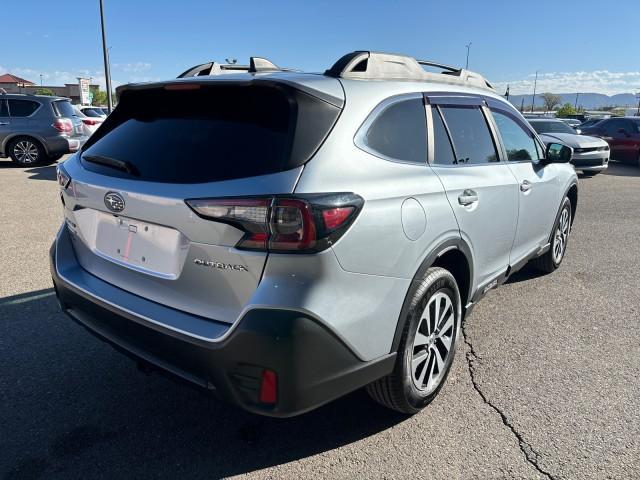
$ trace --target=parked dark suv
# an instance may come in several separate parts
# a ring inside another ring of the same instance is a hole
[[[14,94],[1,94],[0,99],[0,156],[9,156],[14,163],[23,166],[30,166],[51,163],[57,160],[65,154],[77,151],[84,143],[88,137],[84,135],[83,125],[81,119],[77,117],[69,99],[60,97]]]
[[[590,127],[583,129],[582,133],[586,135],[599,137],[607,141],[610,147],[610,157],[615,160],[640,166],[640,117],[624,117],[620,118],[612,118],[603,120]]]

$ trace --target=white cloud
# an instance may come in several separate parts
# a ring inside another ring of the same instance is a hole
[[[634,93],[640,91],[640,71],[620,72],[611,72],[607,70],[594,70],[596,71],[560,72],[539,72],[536,91],[540,92],[567,93],[579,92],[598,93],[609,95],[621,93]],[[533,90],[535,74],[530,74],[524,79],[516,79],[508,81],[493,82],[496,89],[501,92],[509,85],[511,94],[530,94]]]
[[[124,72],[133,73],[138,73],[147,71],[151,69],[151,64],[146,62],[133,62],[135,63],[130,63],[118,64],[120,63],[113,64],[113,68],[121,70]]]

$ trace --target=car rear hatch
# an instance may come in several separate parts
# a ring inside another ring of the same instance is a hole
[[[261,232],[247,232],[241,225],[266,217],[269,207],[259,197],[292,193],[305,162],[312,157],[332,128],[340,112],[339,107],[291,85],[247,76],[249,80],[223,81],[180,81],[127,88],[120,91],[120,104],[77,155],[64,164],[61,171],[70,181],[60,180],[66,206],[65,213],[79,263],[86,271],[124,290],[173,308],[203,317],[228,322],[236,320],[259,284],[268,253],[259,243]],[[228,215],[217,219],[200,213],[194,205],[201,205],[203,199],[222,207]]]
[[[66,134],[72,138],[78,138],[84,136],[84,129],[82,120],[78,116],[74,108],[67,99],[63,99],[59,100],[56,100],[51,103],[54,113],[57,119],[54,124],[54,128]]]

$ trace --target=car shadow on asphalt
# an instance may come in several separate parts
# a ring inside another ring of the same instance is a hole
[[[408,418],[379,406],[360,390],[304,415],[287,419],[276,419],[257,416],[217,400],[195,388],[170,381],[158,374],[146,375],[137,370],[134,363],[90,335],[60,312],[52,289],[0,299],[0,361],[4,367],[1,382],[4,397],[0,417],[6,442],[0,453],[0,477],[11,479],[57,476],[62,478],[75,477],[219,478],[255,471],[330,451],[393,427]]]
[[[640,177],[640,167],[622,163],[612,160],[609,164],[608,168],[602,173],[605,175],[621,176],[632,177]]]
[[[56,164],[52,164],[47,166],[35,167],[25,170],[26,173],[30,174],[29,179],[34,180],[56,180]]]
[[[521,269],[509,276],[509,277],[505,283],[508,284],[517,283],[534,279],[539,277],[543,275],[531,265],[527,264]]]

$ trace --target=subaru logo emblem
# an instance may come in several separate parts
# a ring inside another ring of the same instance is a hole
[[[104,202],[106,206],[110,211],[115,212],[122,212],[125,207],[125,202],[122,196],[115,192],[108,192],[104,198]]]

